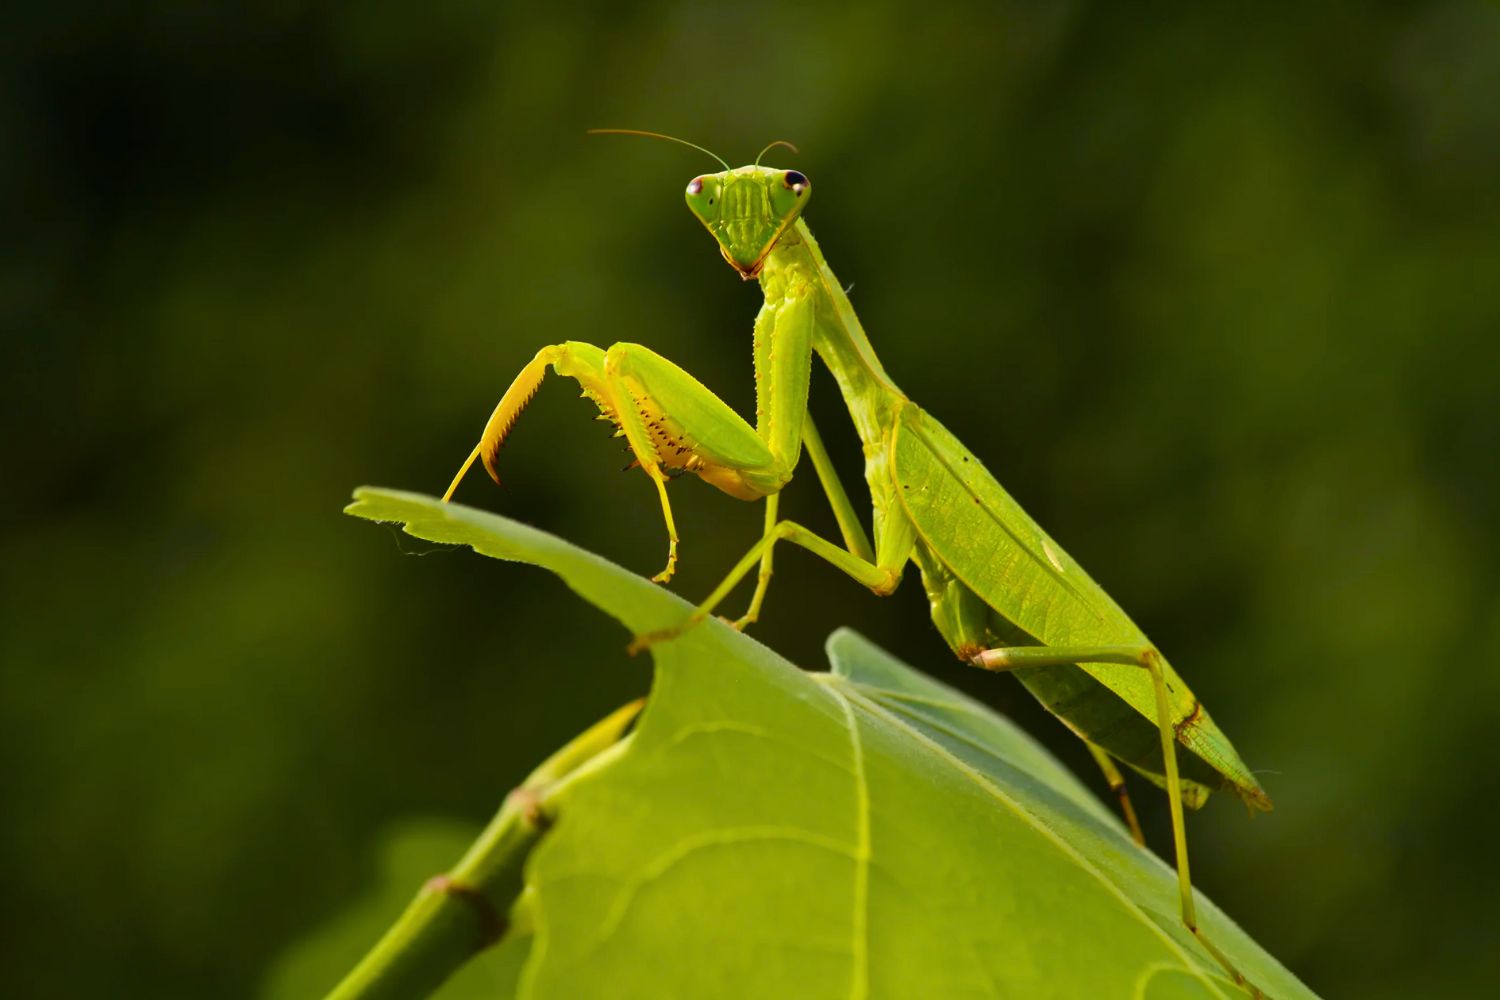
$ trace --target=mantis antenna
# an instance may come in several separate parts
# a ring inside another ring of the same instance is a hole
[[[800,154],[800,150],[790,142],[785,140],[776,140],[771,143],[761,150],[756,159],[754,165],[758,168],[765,153],[778,146],[783,147]]]
[[[607,129],[588,129],[586,134],[597,135],[628,135],[655,138],[674,142],[697,150],[709,156],[724,166],[725,171],[733,170],[722,158],[703,147],[671,135],[649,131],[625,129]]]

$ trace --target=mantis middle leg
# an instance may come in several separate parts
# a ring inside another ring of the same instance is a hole
[[[838,519],[847,547],[842,548],[794,521],[776,519],[775,497],[769,498],[765,529],[761,537],[693,613],[678,625],[636,637],[628,647],[632,653],[675,637],[702,622],[759,563],[763,569],[749,613],[734,625],[738,627],[755,619],[770,578],[770,555],[778,541],[789,541],[817,555],[882,597],[895,591],[915,545],[915,532],[908,518],[899,515],[876,520],[876,543],[872,548],[833,472],[814,429],[807,442]]]
[[[816,473],[830,504],[848,552],[869,563],[877,562],[874,549],[834,468],[811,415],[806,414],[803,423],[803,446],[813,463]],[[744,615],[731,624],[740,630],[757,621],[769,586],[773,567],[774,544],[766,544],[763,551],[757,585],[748,609]],[[778,523],[778,494],[767,497],[763,539],[772,536]]]

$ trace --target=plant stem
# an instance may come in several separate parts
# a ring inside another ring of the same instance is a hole
[[[604,752],[621,745],[622,734],[643,707],[643,699],[622,707],[584,732],[544,762],[508,796],[493,819],[453,870],[429,880],[394,924],[326,998],[332,1000],[407,1000],[428,995],[470,958],[499,941],[508,929],[510,910],[524,887],[524,861],[554,819],[551,804],[556,794]]]

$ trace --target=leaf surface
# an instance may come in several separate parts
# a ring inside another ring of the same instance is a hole
[[[1178,922],[1175,876],[1158,858],[1135,847],[1113,815],[1033,739],[977,703],[900,663],[847,629],[829,639],[830,673],[805,673],[750,638],[712,620],[653,651],[656,673],[651,699],[627,750],[559,794],[557,823],[530,858],[524,909],[535,936],[515,990],[520,997],[1075,997],[1170,998],[1242,996]],[[676,623],[691,607],[665,589],[566,542],[502,517],[412,494],[363,488],[348,512],[374,520],[402,523],[415,536],[547,568],[635,634]],[[1313,995],[1200,895],[1201,923],[1244,972],[1277,999]]]

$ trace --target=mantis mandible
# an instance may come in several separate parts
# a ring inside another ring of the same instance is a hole
[[[737,499],[766,502],[763,535],[688,619],[676,628],[636,638],[633,650],[669,638],[704,619],[758,565],[757,587],[737,629],[756,621],[771,581],[773,548],[783,540],[813,552],[882,597],[895,591],[909,562],[917,565],[938,631],[962,661],[987,670],[1012,672],[1046,707],[1084,740],[1117,795],[1134,839],[1145,844],[1116,760],[1163,787],[1169,796],[1183,922],[1207,951],[1253,996],[1263,995],[1198,928],[1184,828],[1184,807],[1198,808],[1213,788],[1228,790],[1253,810],[1270,810],[1272,802],[1190,689],[1125,613],[1009,496],[971,452],[891,381],[802,216],[812,185],[800,171],[760,166],[769,145],[753,165],[734,169],[709,151],[674,137],[629,130],[595,130],[662,138],[690,146],[718,160],[725,170],[692,178],[686,189],[687,206],[713,235],[724,258],[745,281],[758,279],[765,299],[754,326],[756,410],[754,427],[688,373],[640,344],[617,343],[607,350],[575,341],[544,347],[513,381],[443,499],[448,501],[477,457],[494,478],[497,452],[549,369],[573,379],[626,440],[639,466],[656,486],[668,536],[668,558],[656,581],[671,579],[679,541],[666,489],[670,478],[689,472]],[[814,353],[834,376],[862,444],[873,518],[867,535],[806,410]],[[778,515],[778,499],[805,451],[836,515],[842,546]]]

